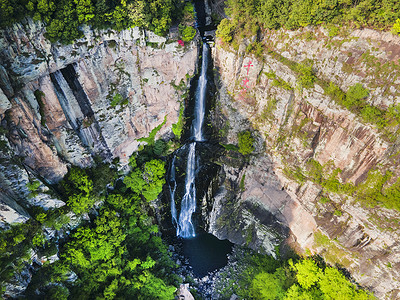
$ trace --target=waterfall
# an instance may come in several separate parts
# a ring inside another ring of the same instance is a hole
[[[177,236],[180,236],[184,238],[195,237],[195,232],[194,227],[192,221],[192,215],[196,209],[196,200],[195,177],[195,151],[196,141],[190,144],[188,156],[187,161],[186,176],[185,181],[185,193],[182,199],[181,204],[181,209],[177,231]]]
[[[195,94],[195,101],[194,118],[192,123],[190,143],[187,158],[185,185],[185,193],[181,202],[181,208],[178,223],[177,220],[177,214],[175,204],[175,192],[176,188],[175,177],[175,156],[171,164],[170,177],[171,213],[172,217],[172,223],[176,223],[177,227],[176,232],[178,236],[185,238],[196,237],[195,230],[192,220],[192,215],[196,209],[196,187],[195,183],[196,171],[196,143],[204,141],[203,132],[203,126],[205,115],[207,80],[208,59],[209,47],[205,41],[202,48],[202,56],[201,73],[198,82]]]
[[[202,130],[204,120],[205,110],[206,87],[207,83],[207,75],[208,53],[208,44],[204,42],[202,52],[202,65],[201,74],[199,79],[197,88],[196,92],[195,115],[193,130],[193,134],[195,141],[203,141],[203,137]]]

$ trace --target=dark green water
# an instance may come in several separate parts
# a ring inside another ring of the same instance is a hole
[[[220,240],[211,234],[203,232],[199,232],[195,238],[187,239],[183,239],[183,253],[185,257],[187,257],[195,275],[199,277],[204,277],[207,273],[223,267],[227,264],[227,254],[232,251],[232,243],[227,240]]]

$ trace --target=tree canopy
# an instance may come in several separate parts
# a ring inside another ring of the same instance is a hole
[[[296,1],[292,0],[250,0],[246,1],[240,0],[226,0],[227,5],[226,12],[231,20],[221,22],[218,28],[217,34],[225,42],[231,42],[235,36],[255,35],[260,27],[266,29],[277,29],[283,27],[287,29],[295,29],[309,25],[350,23],[357,27],[365,26],[380,29],[392,29],[392,33],[400,33],[400,2],[396,0],[379,0],[375,1],[367,0],[356,1],[340,0],[323,0],[319,1],[305,0]]]
[[[146,28],[153,31],[159,35],[166,34],[173,19],[178,19],[182,18],[185,8],[184,0],[118,0],[114,1],[100,0],[62,0],[58,1],[44,0],[0,0],[0,28],[4,28],[22,20],[25,16],[30,16],[35,20],[40,20],[44,22],[46,26],[46,35],[51,42],[61,41],[63,43],[70,43],[76,39],[82,37],[82,33],[79,29],[81,25],[86,24],[96,28],[112,28],[120,31],[124,29],[137,26]]]

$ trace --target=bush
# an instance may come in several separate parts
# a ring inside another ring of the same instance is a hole
[[[391,30],[393,34],[396,34],[400,35],[400,19],[397,19]]]
[[[93,190],[93,182],[88,176],[85,170],[81,169],[78,167],[73,166],[70,170],[66,177],[66,179],[62,184],[66,191],[68,197],[67,202],[68,206],[77,214],[82,214],[88,211],[93,205],[95,201],[91,194]]]
[[[357,83],[349,88],[346,94],[346,96],[343,102],[343,103],[348,109],[361,107],[362,103],[360,100],[364,99],[369,96],[369,91],[363,87],[360,83]]]
[[[254,150],[254,145],[253,147],[254,139],[250,131],[245,131],[238,134],[238,140],[239,152],[244,155],[247,155],[253,152]]]
[[[297,66],[297,70],[300,74],[299,81],[300,86],[303,88],[311,88],[315,85],[314,84],[316,78],[312,69],[312,66],[308,66],[303,64],[298,64]]]
[[[224,43],[229,43],[231,42],[233,38],[236,25],[232,20],[224,19],[223,19],[218,26],[216,33],[216,36],[220,38]]]
[[[191,26],[183,26],[179,25],[179,29],[181,37],[184,42],[187,42],[192,41],[196,34],[196,29]]]

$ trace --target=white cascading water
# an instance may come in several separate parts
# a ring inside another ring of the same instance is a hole
[[[202,130],[205,114],[206,89],[207,83],[208,51],[208,44],[204,42],[202,52],[202,62],[201,71],[195,95],[195,104],[194,119],[192,125],[192,134],[191,138],[194,140],[189,146],[189,150],[187,160],[185,183],[185,193],[181,202],[181,209],[177,226],[177,236],[185,238],[196,237],[194,226],[192,220],[192,215],[196,209],[196,189],[195,184],[196,162],[196,142],[200,142],[203,141],[203,130]],[[171,211],[173,222],[176,222],[175,193],[176,184],[175,183],[175,157],[172,163],[170,175],[170,182],[174,182],[174,188],[170,184],[171,202]]]
[[[204,120],[205,112],[205,105],[207,78],[208,52],[208,44],[204,41],[202,52],[202,65],[201,74],[199,78],[198,84],[195,97],[196,97],[195,102],[195,118],[193,122],[193,132],[192,137],[193,135],[195,141],[203,141],[203,133],[202,129]]]
[[[187,160],[187,164],[185,182],[185,193],[182,199],[181,204],[181,209],[179,217],[179,221],[177,229],[177,236],[180,236],[184,238],[195,237],[195,232],[194,227],[192,221],[192,215],[196,209],[196,200],[195,177],[195,169],[196,165],[195,160],[195,151],[196,143],[194,142],[189,145],[189,151]]]

